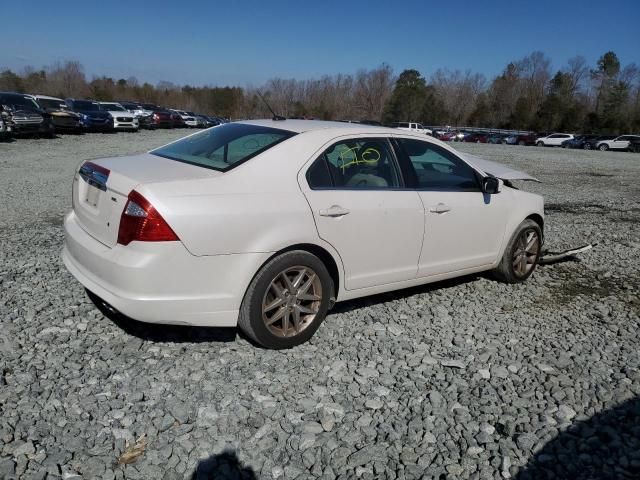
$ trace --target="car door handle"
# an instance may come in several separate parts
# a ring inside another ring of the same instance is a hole
[[[438,203],[438,204],[429,208],[429,211],[433,213],[442,214],[440,213],[445,213],[451,210],[451,207],[443,203]]]
[[[334,205],[326,209],[322,209],[318,212],[320,216],[331,217],[341,217],[350,213],[350,211],[338,205]]]

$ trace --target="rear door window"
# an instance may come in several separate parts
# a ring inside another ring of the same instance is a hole
[[[328,148],[314,163],[308,171],[307,177],[310,188],[361,189],[391,189],[400,187],[400,177],[393,152],[387,139],[381,138],[359,138],[339,142]]]

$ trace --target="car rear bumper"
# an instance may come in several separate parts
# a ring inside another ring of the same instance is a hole
[[[133,319],[149,323],[228,327],[236,326],[239,308],[247,286],[257,269],[268,259],[270,254],[262,253],[207,256],[195,256],[188,252],[181,242],[133,242],[127,246],[117,245],[111,248],[94,239],[81,227],[75,214],[71,211],[65,219],[65,241],[62,256],[65,266],[80,283],[115,309]]]

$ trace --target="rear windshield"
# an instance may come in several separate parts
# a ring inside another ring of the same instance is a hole
[[[263,152],[296,134],[293,132],[267,127],[243,124],[230,123],[206,130],[155,150],[150,153],[163,157],[220,171],[226,171]]]

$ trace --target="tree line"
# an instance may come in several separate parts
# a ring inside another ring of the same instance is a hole
[[[556,72],[551,71],[551,59],[541,52],[534,52],[517,61],[510,62],[499,75],[489,81],[484,74],[467,71],[440,69],[427,78],[414,69],[403,70],[398,76],[387,63],[372,69],[363,69],[351,74],[340,74],[305,80],[273,78],[260,87],[178,85],[163,81],[155,85],[145,82],[141,83],[134,77],[116,79],[106,76],[94,77],[89,81],[80,62],[68,61],[37,70],[28,66],[19,73],[5,68],[0,73],[0,90],[43,94],[61,97],[90,98],[103,101],[128,100],[150,103],[234,118],[269,117],[270,113],[260,96],[280,115],[291,117],[343,120],[373,120],[389,123],[399,121],[414,121],[429,125],[471,126],[542,131],[557,131],[616,134],[640,131],[640,71],[634,63],[623,66],[615,53],[610,51],[603,54],[595,65],[590,66],[582,55],[572,58]]]

